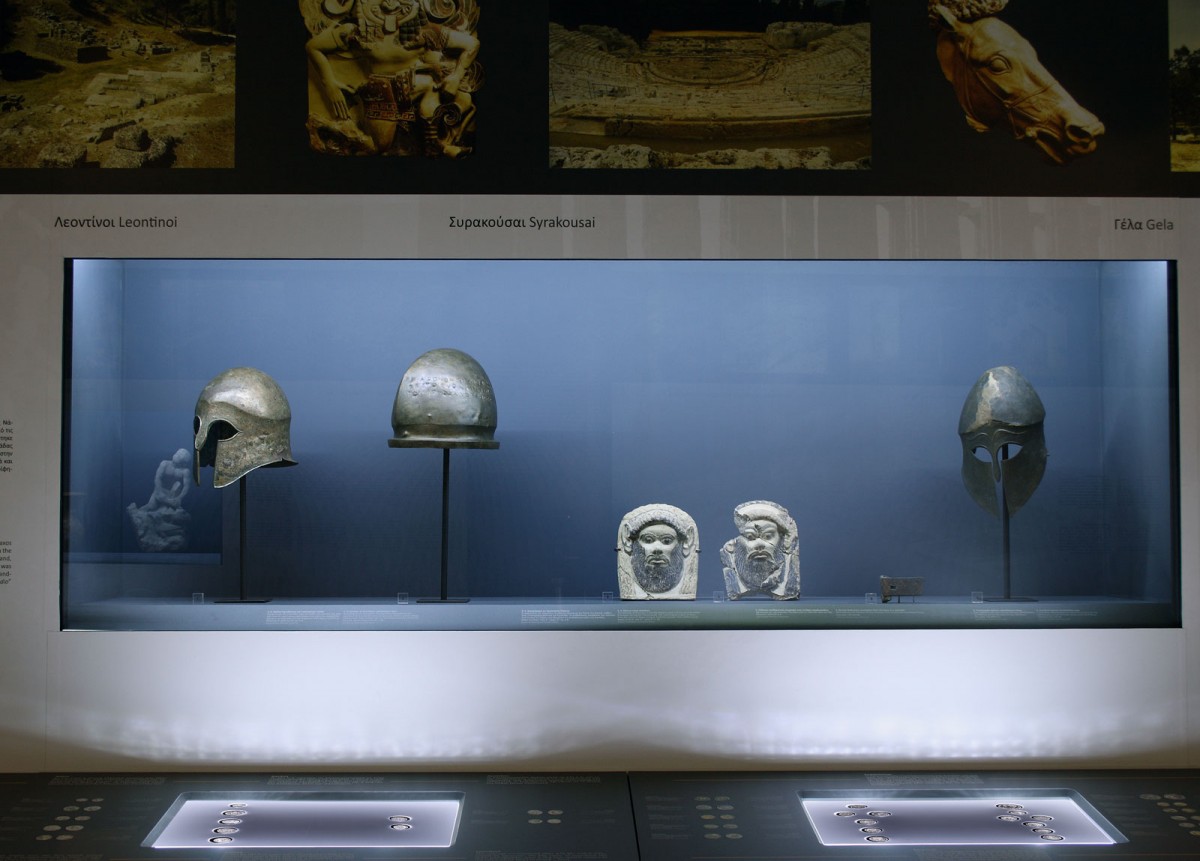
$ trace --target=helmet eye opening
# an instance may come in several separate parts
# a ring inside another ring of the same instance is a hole
[[[1000,460],[1013,459],[1019,454],[1022,448],[1020,444],[1011,442],[1000,445],[997,451]],[[976,460],[985,463],[992,463],[992,455],[988,448],[984,446],[976,446],[970,450]],[[1004,447],[1008,447],[1006,457],[1003,453]]]
[[[216,439],[221,441],[230,439],[238,435],[239,431],[233,425],[226,421],[222,420],[217,420],[212,425],[211,435]]]

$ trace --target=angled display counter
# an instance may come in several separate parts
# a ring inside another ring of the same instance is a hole
[[[10,857],[122,859],[210,859],[231,854],[322,861],[388,858],[501,859],[586,858],[598,861],[688,861],[755,858],[888,859],[1161,858],[1194,857],[1200,836],[1200,777],[1194,771],[1123,771],[938,772],[510,773],[412,774],[214,773],[8,775],[0,787],[0,851]]]
[[[279,858],[340,859],[403,858],[498,858],[538,852],[545,856],[583,854],[593,858],[633,859],[638,856],[626,776],[621,774],[496,774],[358,775],[296,774],[110,774],[9,775],[0,788],[0,806],[5,824],[0,830],[0,851],[7,855],[28,853],[51,857],[84,852],[96,858],[211,858],[247,852]]]
[[[642,859],[657,861],[762,857],[927,859],[931,858],[1165,858],[1195,854],[1200,832],[1196,811],[1197,788],[1192,771],[1129,772],[957,772],[810,773],[632,774],[630,780]]]

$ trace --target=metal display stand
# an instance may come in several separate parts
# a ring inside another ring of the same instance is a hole
[[[393,438],[388,441],[389,448],[442,448],[442,495],[441,518],[440,571],[440,595],[436,597],[423,597],[417,599],[417,603],[466,603],[470,601],[470,597],[450,597],[448,588],[449,509],[450,471],[450,450],[455,448],[466,449],[499,449],[499,442],[494,440],[440,441],[398,438]]]
[[[1000,464],[1001,478],[998,482],[1000,498],[999,502],[1002,540],[1003,580],[1003,594],[999,596],[984,596],[984,602],[1033,602],[1037,600],[1030,597],[1016,597],[1012,596],[1011,577],[1011,552],[1010,519],[1003,475],[1004,463],[1008,460],[1009,452],[1009,445],[1004,445],[1001,450]]]
[[[239,549],[238,560],[239,598],[217,599],[213,603],[223,604],[242,603],[269,603],[271,598],[247,598],[246,564],[247,542],[247,476],[243,475],[238,481],[239,495]]]

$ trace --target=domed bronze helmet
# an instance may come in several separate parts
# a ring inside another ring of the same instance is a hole
[[[392,412],[393,437],[388,444],[394,447],[490,448],[500,447],[494,436],[497,425],[496,399],[490,379],[479,363],[469,355],[457,349],[442,348],[428,351],[419,357],[409,366],[398,386]]]
[[[962,477],[967,490],[979,505],[994,516],[1000,516],[995,485],[1002,484],[1008,515],[1013,515],[1029,500],[1041,481],[1048,457],[1043,428],[1045,409],[1035,389],[1019,371],[1009,366],[1000,366],[985,371],[968,393],[959,419],[958,432],[962,442]],[[1019,446],[1020,450],[1010,458],[1003,458],[1006,445]],[[976,450],[987,451],[987,460],[976,456]]]
[[[250,367],[234,367],[216,376],[202,390],[195,406],[193,476],[198,485],[201,467],[214,466],[214,488],[226,487],[258,467],[281,467],[295,465],[290,448],[291,409],[284,392],[268,374]]]

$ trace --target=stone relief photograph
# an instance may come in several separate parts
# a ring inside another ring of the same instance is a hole
[[[1170,139],[1171,171],[1200,172],[1200,3],[1195,0],[1170,0],[1169,9],[1170,54],[1169,61],[1169,88],[1171,119]]]
[[[236,63],[236,0],[0,0],[0,167],[25,168],[62,167],[141,168],[160,167],[230,168],[234,167]]]
[[[869,0],[630,0],[551,0],[549,7],[549,163],[552,168],[645,168],[862,170],[871,167],[871,33]]]
[[[476,32],[480,13],[476,0],[300,0],[300,10],[310,36],[305,46],[308,65],[308,138],[311,149],[319,153],[350,156],[423,156],[429,158],[463,158],[474,150],[476,106],[474,94],[483,86],[483,68],[477,59],[480,45]]]
[[[929,0],[929,21],[936,35],[936,53],[939,66],[961,108],[967,125],[977,133],[998,132],[1037,150],[1046,161],[1060,165],[1095,152],[1106,129],[1101,119],[1079,103],[1039,58],[1039,46],[1047,64],[1053,66],[1053,45],[1036,46],[1001,17],[1009,0]]]
[[[1018,186],[1026,193],[1048,195],[1090,194],[1100,190],[1135,195],[1157,182],[1170,181],[1165,140],[1169,122],[1163,58],[1167,50],[1167,0],[1138,4],[1135,15],[1131,7],[1078,0],[900,0],[874,6],[874,151],[872,182],[904,167],[922,193],[961,194],[966,187],[1001,196]]]

